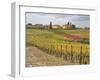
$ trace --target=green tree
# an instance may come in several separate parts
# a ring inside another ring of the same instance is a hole
[[[72,29],[75,29],[76,27],[73,23],[72,25]]]
[[[52,22],[50,22],[49,29],[52,29]]]

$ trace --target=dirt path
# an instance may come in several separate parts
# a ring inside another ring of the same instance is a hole
[[[64,65],[70,65],[71,63],[66,61],[61,58],[56,57],[52,55],[50,55],[35,47],[27,47],[26,50],[26,65],[27,67],[40,66],[51,66]]]

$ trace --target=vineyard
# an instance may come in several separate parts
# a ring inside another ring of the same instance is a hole
[[[57,59],[58,57],[64,59],[65,61],[69,61],[70,63],[77,64],[75,63],[80,64],[89,64],[89,30],[82,29],[72,30],[53,30],[37,29],[26,29],[26,47],[33,46],[43,51],[44,52],[48,53],[47,54],[55,56]]]

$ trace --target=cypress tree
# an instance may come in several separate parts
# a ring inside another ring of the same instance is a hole
[[[50,22],[49,29],[52,29],[52,22]]]

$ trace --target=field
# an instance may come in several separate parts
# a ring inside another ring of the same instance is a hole
[[[70,65],[79,64],[89,64],[89,30],[87,29],[80,29],[66,30],[62,29],[56,30],[38,29],[30,28],[26,28],[26,66],[30,66],[28,65],[35,66],[43,66],[41,65],[45,66],[58,65],[67,65],[72,64]],[[38,58],[34,64],[34,58],[31,57],[33,57]],[[38,53],[38,49],[39,51],[40,49],[40,53]],[[36,50],[37,48],[37,51],[34,52],[34,50]],[[34,56],[37,54],[38,54],[38,56]],[[40,63],[37,65],[35,64]],[[42,53],[43,55],[41,55]],[[44,57],[42,56],[44,55]],[[32,58],[29,58],[30,57]]]

